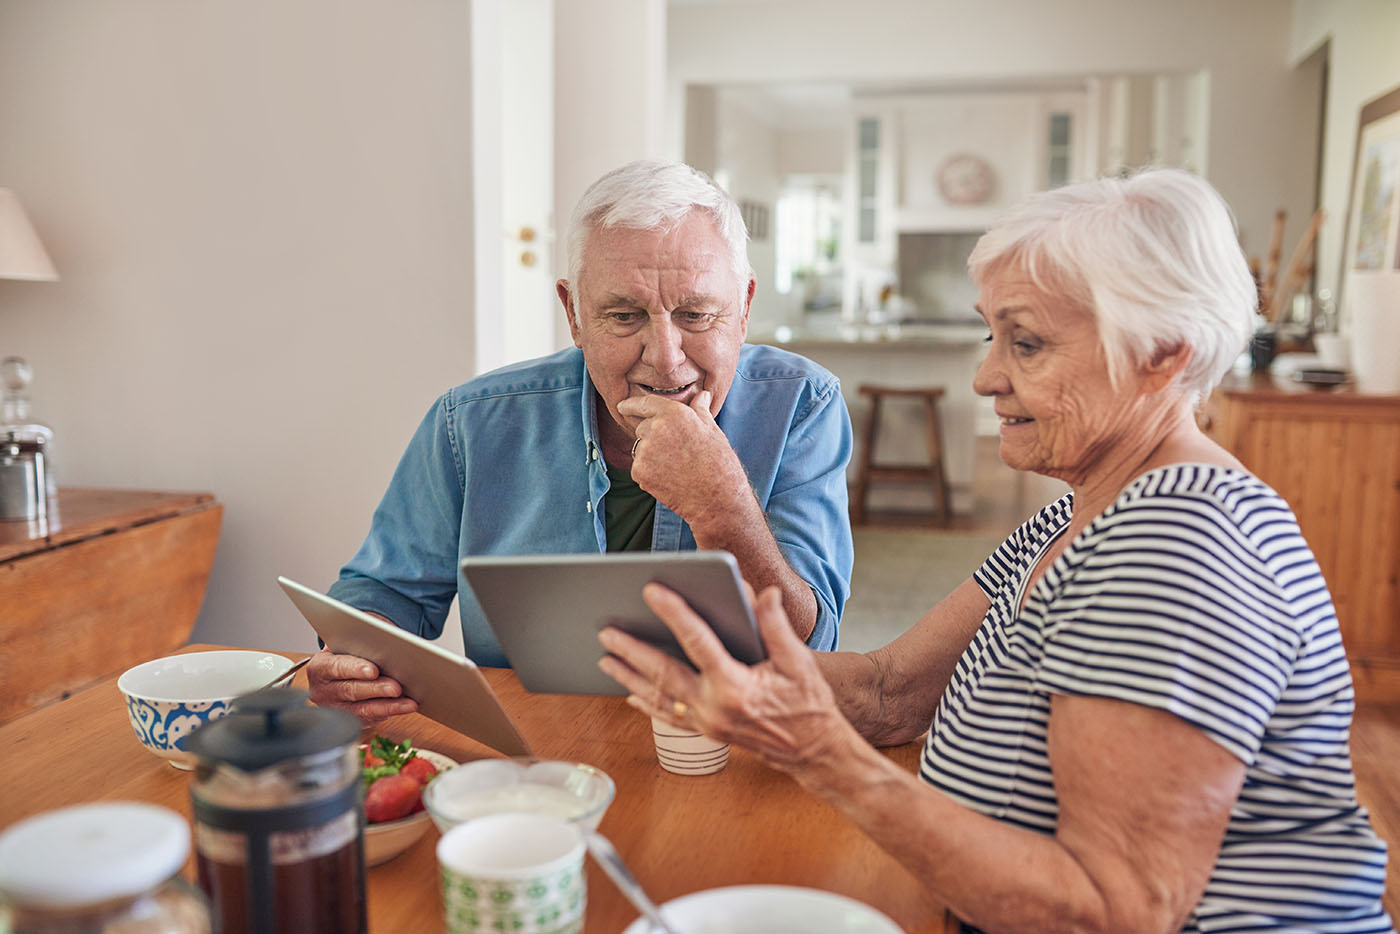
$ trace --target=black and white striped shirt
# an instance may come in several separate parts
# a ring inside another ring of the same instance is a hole
[[[1066,548],[1035,585],[1017,612],[1027,573],[1071,519],[1072,493],[1045,508],[1009,537],[973,575],[993,605],[960,661],[935,716],[921,764],[921,777],[971,809],[1035,832],[1054,834],[1058,812],[1046,742],[1051,696],[1056,693],[1114,698],[1168,711],[1196,726],[1246,764],[1247,774],[1206,889],[1183,931],[1393,932],[1382,906],[1386,849],[1356,801],[1348,740],[1355,699],[1330,595],[1288,504],[1258,479],[1238,471],[1201,464],[1156,469],[1138,478]]]

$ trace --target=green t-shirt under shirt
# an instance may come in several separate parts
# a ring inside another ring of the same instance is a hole
[[[629,470],[607,466],[610,487],[604,499],[606,543],[608,552],[651,550],[656,500],[632,480]]]

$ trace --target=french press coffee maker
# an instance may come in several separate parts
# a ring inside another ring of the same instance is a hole
[[[273,687],[239,698],[226,716],[197,729],[186,742],[198,758],[192,795],[198,879],[211,903],[217,931],[227,934],[352,934],[367,931],[363,837],[364,824],[358,747],[361,725],[357,718],[340,710],[308,706],[306,691]]]

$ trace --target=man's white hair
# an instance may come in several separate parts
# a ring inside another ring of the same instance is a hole
[[[728,248],[734,273],[743,288],[753,273],[747,254],[748,233],[735,200],[707,175],[683,163],[660,160],[637,160],[608,172],[592,184],[579,201],[570,217],[566,240],[569,290],[576,301],[584,254],[590,235],[599,228],[614,227],[641,230],[663,230],[671,228],[697,209],[710,215]]]

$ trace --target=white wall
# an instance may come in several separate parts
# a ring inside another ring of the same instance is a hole
[[[840,129],[822,128],[789,128],[779,131],[777,141],[777,169],[781,175],[798,174],[838,176],[846,172],[845,152],[849,144],[849,127]]]
[[[1294,144],[1317,104],[1301,96],[1289,73],[1290,7],[1276,0],[1063,0],[988,0],[969,4],[952,0],[780,0],[756,3],[714,1],[674,6],[669,18],[671,98],[679,102],[686,84],[794,81],[839,81],[953,85],[1019,78],[1211,70],[1211,93],[1209,177],[1235,208],[1248,250],[1263,254],[1276,208],[1285,207],[1292,220],[1286,243],[1295,240],[1313,209],[1310,185],[1298,186],[1296,166],[1314,165],[1315,154]]]
[[[719,130],[716,146],[716,165],[721,171],[718,179],[737,201],[752,201],[772,209],[777,199],[780,178],[779,159],[779,133],[741,100],[722,90],[718,95],[715,117]],[[758,283],[752,306],[751,328],[763,329],[781,321],[782,299],[773,290],[776,253],[770,212],[770,222],[767,237],[761,240],[751,235],[748,252]]]
[[[556,225],[562,233],[570,210],[597,176],[632,159],[680,156],[665,150],[666,73],[669,51],[666,43],[668,12],[664,0],[556,0],[556,144],[555,169]],[[557,270],[566,270],[562,234],[556,241]],[[559,321],[561,345],[570,342],[562,312]]]
[[[35,367],[34,408],[56,430],[54,465],[64,485],[212,491],[225,506],[224,528],[196,638],[273,648],[315,646],[309,630],[274,582],[281,573],[324,588],[363,538],[369,515],[410,433],[438,392],[470,375],[471,345],[469,5],[455,0],[386,4],[376,0],[244,0],[238,3],[169,3],[164,0],[10,0],[0,5],[0,183],[16,190],[30,211],[63,279],[55,284],[0,281],[0,352],[24,355]]]

